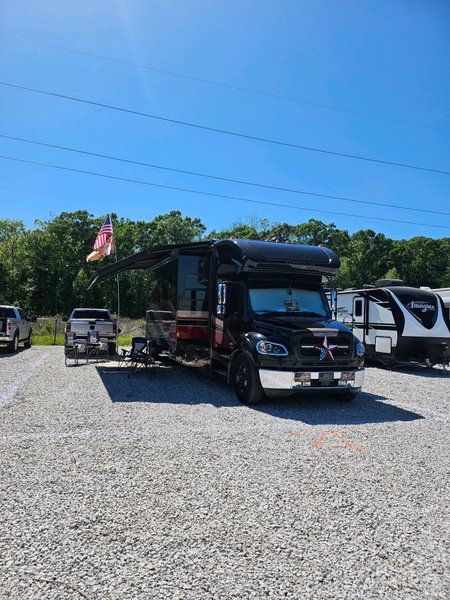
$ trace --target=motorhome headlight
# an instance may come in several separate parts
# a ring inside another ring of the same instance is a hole
[[[364,356],[365,352],[365,347],[363,343],[359,341],[358,341],[356,345],[356,354],[361,357]]]
[[[279,356],[287,356],[288,352],[286,348],[282,344],[271,342],[264,340],[257,342],[256,346],[257,352],[264,355]]]

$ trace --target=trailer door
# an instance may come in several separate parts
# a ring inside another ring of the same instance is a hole
[[[367,307],[367,298],[361,296],[357,296],[353,298],[352,323],[352,328],[353,334],[357,337],[363,342],[365,341],[366,333],[367,321],[366,317]]]

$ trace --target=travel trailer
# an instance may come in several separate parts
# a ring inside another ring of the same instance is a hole
[[[442,298],[429,289],[422,289],[405,286],[401,280],[378,280],[374,286],[367,285],[359,289],[345,289],[337,293],[337,320],[349,327],[352,331],[365,345],[367,358],[375,358],[387,366],[406,361],[420,362],[429,365],[447,363],[450,357],[450,319]]]
[[[147,336],[158,350],[181,363],[223,375],[234,387],[238,397],[243,403],[256,404],[266,395],[301,393],[324,393],[343,399],[353,399],[362,388],[364,377],[364,346],[346,326],[333,320],[322,284],[334,277],[340,265],[337,255],[328,248],[246,240],[228,239],[176,245],[155,246],[98,270],[90,285],[128,269],[146,269],[149,273],[147,323]]]
[[[450,320],[450,288],[440,288],[431,290],[432,291],[441,297],[443,301],[448,315]]]

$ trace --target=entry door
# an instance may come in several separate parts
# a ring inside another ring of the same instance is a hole
[[[222,283],[217,285],[217,293],[216,314],[214,317],[214,322],[212,342],[212,347],[214,359],[223,362],[225,365],[236,346],[237,339],[244,329],[243,312],[243,289],[241,284],[237,283]]]
[[[365,341],[365,316],[366,312],[365,308],[366,298],[362,297],[354,297],[353,300],[352,323],[353,334],[357,337],[363,342]]]

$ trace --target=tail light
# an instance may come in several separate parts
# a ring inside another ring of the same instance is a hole
[[[7,323],[7,331],[9,334],[12,330],[12,324],[10,320],[8,320]]]
[[[117,323],[113,323],[113,333],[116,334],[117,332]]]
[[[66,332],[69,333],[71,332],[71,324],[69,323],[67,323],[66,328]]]

